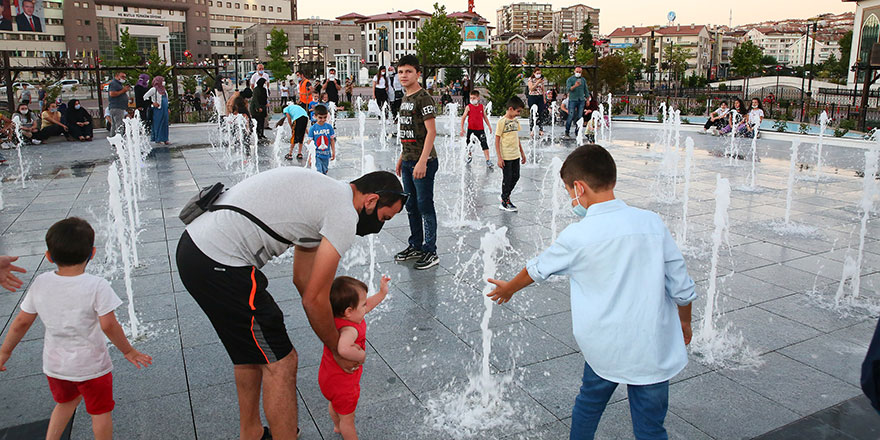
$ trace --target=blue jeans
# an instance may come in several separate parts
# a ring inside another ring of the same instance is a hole
[[[326,175],[328,171],[329,167],[329,163],[330,157],[328,156],[316,156],[316,167],[317,171],[321,173]]]
[[[667,440],[668,436],[664,427],[664,421],[668,407],[668,398],[669,382],[665,381],[660,383],[640,386],[636,385],[627,385],[627,391],[632,419],[633,431],[636,439],[641,440],[649,439]],[[570,440],[593,439],[601,416],[608,402],[618,384],[599,377],[585,361],[583,381],[572,411],[572,419],[570,435]]]
[[[402,161],[401,171],[404,189],[409,195],[406,205],[411,234],[408,241],[410,246],[425,252],[436,253],[436,240],[437,222],[433,196],[435,175],[438,169],[439,163],[437,159],[430,159],[427,163],[425,176],[420,179],[414,179],[413,171],[417,161]]]
[[[565,134],[569,134],[572,121],[576,122],[583,117],[585,104],[585,100],[577,100],[575,101],[569,101],[568,106],[568,116],[566,120],[565,130]],[[580,128],[581,127],[576,127],[576,130]]]

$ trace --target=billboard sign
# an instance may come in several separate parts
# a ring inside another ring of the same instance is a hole
[[[479,41],[483,42],[487,40],[487,29],[485,26],[469,25],[464,27],[465,31],[464,41]]]

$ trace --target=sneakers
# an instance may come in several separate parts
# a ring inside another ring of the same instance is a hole
[[[469,153],[466,160],[466,164],[470,164],[472,162],[472,158],[473,159],[471,154]]]
[[[503,200],[500,205],[499,209],[510,212],[517,212],[518,208],[509,200]]]
[[[571,138],[570,134],[567,131],[565,134],[564,132],[563,139],[568,140],[572,139]]]
[[[36,139],[32,139],[31,142],[34,145],[39,145],[43,142],[40,140]]]
[[[435,252],[422,252],[421,258],[415,263],[414,268],[418,270],[422,270],[430,268],[439,264],[439,258]]]
[[[493,166],[492,162],[490,161],[492,160],[486,160],[486,164],[487,168],[491,169]]]
[[[395,255],[395,261],[401,262],[413,259],[422,259],[424,252],[415,248],[412,246],[408,246],[406,249],[400,252]]]

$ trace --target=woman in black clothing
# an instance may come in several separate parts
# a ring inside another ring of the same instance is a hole
[[[151,126],[151,111],[152,103],[144,99],[144,95],[151,88],[150,77],[147,73],[139,74],[139,78],[134,88],[135,94],[135,102],[138,113],[147,131],[149,131]]]
[[[66,120],[70,136],[81,141],[91,141],[93,136],[93,128],[91,116],[86,109],[82,107],[79,99],[73,99],[68,102]]]
[[[260,78],[257,82],[256,86],[253,90],[253,98],[250,103],[250,112],[253,118],[256,119],[256,128],[258,139],[266,139],[263,133],[264,131],[266,116],[266,109],[268,102],[268,94],[265,85],[266,81],[264,78]]]
[[[378,73],[373,79],[373,97],[376,101],[379,108],[381,109],[388,99],[387,89],[388,82],[385,73],[385,67],[381,66]]]

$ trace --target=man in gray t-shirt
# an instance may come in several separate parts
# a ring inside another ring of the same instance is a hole
[[[127,112],[129,99],[126,93],[130,90],[130,86],[124,83],[126,80],[126,73],[121,71],[117,71],[113,79],[108,86],[108,107],[111,119],[113,133],[110,133],[111,136],[117,133],[124,134],[124,119]]]
[[[176,257],[180,280],[209,318],[234,365],[242,438],[257,438],[261,435],[260,400],[261,388],[266,394],[264,413],[277,415],[269,423],[274,438],[295,438],[297,429],[296,386],[297,356],[288,336],[282,311],[267,290],[268,281],[259,269],[268,261],[294,247],[293,282],[302,297],[302,305],[312,329],[333,354],[338,364],[348,372],[354,372],[359,364],[337,356],[339,333],[335,326],[329,295],[341,256],[351,247],[355,235],[377,234],[385,222],[401,211],[407,197],[398,178],[385,170],[369,173],[349,183],[337,181],[320,173],[297,167],[280,167],[248,178],[223,193],[214,204],[215,210],[201,215],[189,224],[179,242]]]

